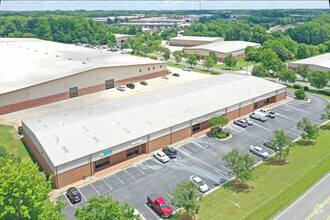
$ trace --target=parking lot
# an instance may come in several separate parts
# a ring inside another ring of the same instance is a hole
[[[269,119],[265,122],[253,120],[254,124],[246,128],[242,128],[236,125],[230,125],[224,129],[229,132],[234,136],[230,139],[222,141],[206,136],[201,137],[178,148],[178,157],[164,164],[153,158],[147,160],[113,174],[79,189],[82,195],[82,201],[72,205],[64,195],[61,199],[69,204],[62,210],[67,213],[67,219],[74,219],[74,208],[81,207],[87,204],[87,200],[93,196],[106,195],[108,194],[122,203],[127,202],[138,210],[145,219],[161,219],[154,211],[147,206],[146,199],[147,195],[155,192],[161,195],[168,201],[171,199],[170,191],[179,183],[183,181],[188,181],[191,175],[196,175],[202,178],[211,189],[228,181],[231,177],[228,173],[229,170],[225,167],[221,157],[232,150],[233,147],[238,148],[241,153],[248,153],[250,145],[255,145],[262,146],[263,142],[273,136],[273,130],[283,129],[289,135],[295,139],[299,137],[302,132],[296,129],[296,124],[303,117],[307,117],[313,123],[320,124],[324,122],[320,118],[320,114],[329,101],[317,96],[308,94],[311,101],[310,103],[294,100],[271,109],[277,114],[275,119]],[[260,157],[253,155],[257,162],[261,161]],[[293,92],[289,90],[287,96],[293,96]],[[267,148],[266,150],[269,154],[273,154],[272,150]]]

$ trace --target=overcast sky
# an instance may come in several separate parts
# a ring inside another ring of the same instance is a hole
[[[89,10],[192,10],[200,9],[200,2],[197,0],[189,1],[191,0],[177,1],[172,0],[154,1],[116,1],[112,0],[108,1],[46,1],[48,0],[40,1],[31,1],[27,0],[23,1],[1,0],[0,11],[8,11],[6,10],[14,11],[37,10],[76,10],[80,9]],[[201,0],[201,7],[203,9],[274,9],[290,9],[313,8],[322,8],[329,9],[329,4],[328,0],[316,1],[284,1],[286,0],[278,1],[274,1],[270,0],[266,1],[241,1],[237,0],[227,1],[207,1]]]

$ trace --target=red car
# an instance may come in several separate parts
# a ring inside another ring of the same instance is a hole
[[[160,196],[155,193],[152,194],[148,196],[147,195],[147,200],[149,207],[154,208],[154,209],[161,217],[162,218],[167,218],[171,217],[173,210],[171,206],[166,201],[163,197]]]

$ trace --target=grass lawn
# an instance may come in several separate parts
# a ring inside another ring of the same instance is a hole
[[[211,70],[207,71],[208,70],[193,67],[189,67],[191,70],[196,72],[210,74],[212,72],[216,72],[214,71],[209,71]],[[183,69],[184,67],[188,67],[187,65],[183,65],[174,63],[172,62],[168,62],[167,65],[169,66],[178,68]],[[217,72],[220,74],[223,74],[219,72]],[[216,73],[215,75],[217,75]]]
[[[4,125],[0,125],[0,141],[1,139],[0,145],[4,147],[5,147],[8,152],[8,153],[13,154],[17,156],[19,156],[24,160],[31,160],[31,158],[27,149],[17,134],[17,131],[13,128],[15,127]]]
[[[247,65],[249,66],[257,64],[254,62],[249,62],[245,61],[245,57],[240,57],[242,58],[238,58],[237,61],[236,67],[233,67],[229,69],[229,68],[224,65],[226,64],[218,64],[214,66],[214,68],[218,68],[226,70],[238,71],[241,70],[240,67],[246,67]]]
[[[291,149],[288,159],[289,163],[284,165],[273,165],[270,160],[263,163],[256,167],[254,172],[255,176],[255,180],[251,181],[252,188],[247,191],[239,192],[235,190],[231,187],[234,181],[228,183],[211,194],[212,196],[230,199],[240,205],[240,209],[227,201],[206,197],[199,201],[200,211],[197,218],[201,220],[208,219],[249,219],[253,220],[258,219],[269,219],[277,214],[294,201],[325,175],[329,172],[330,164],[330,153],[329,149],[330,137],[330,130],[326,130],[326,126],[322,126],[320,130],[320,135],[317,139],[315,145],[304,145],[302,141],[298,141],[295,146]],[[178,220],[178,214],[172,217]]]
[[[321,96],[329,100],[330,100],[330,96],[323,94],[314,89],[309,89],[309,90],[304,92],[309,93],[310,93]],[[288,85],[287,85],[287,88],[291,90],[295,90],[293,91],[298,90],[292,87],[294,86]]]

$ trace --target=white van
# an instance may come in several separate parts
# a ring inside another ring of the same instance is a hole
[[[267,121],[267,115],[260,112],[254,112],[250,114],[250,117],[264,122]]]

